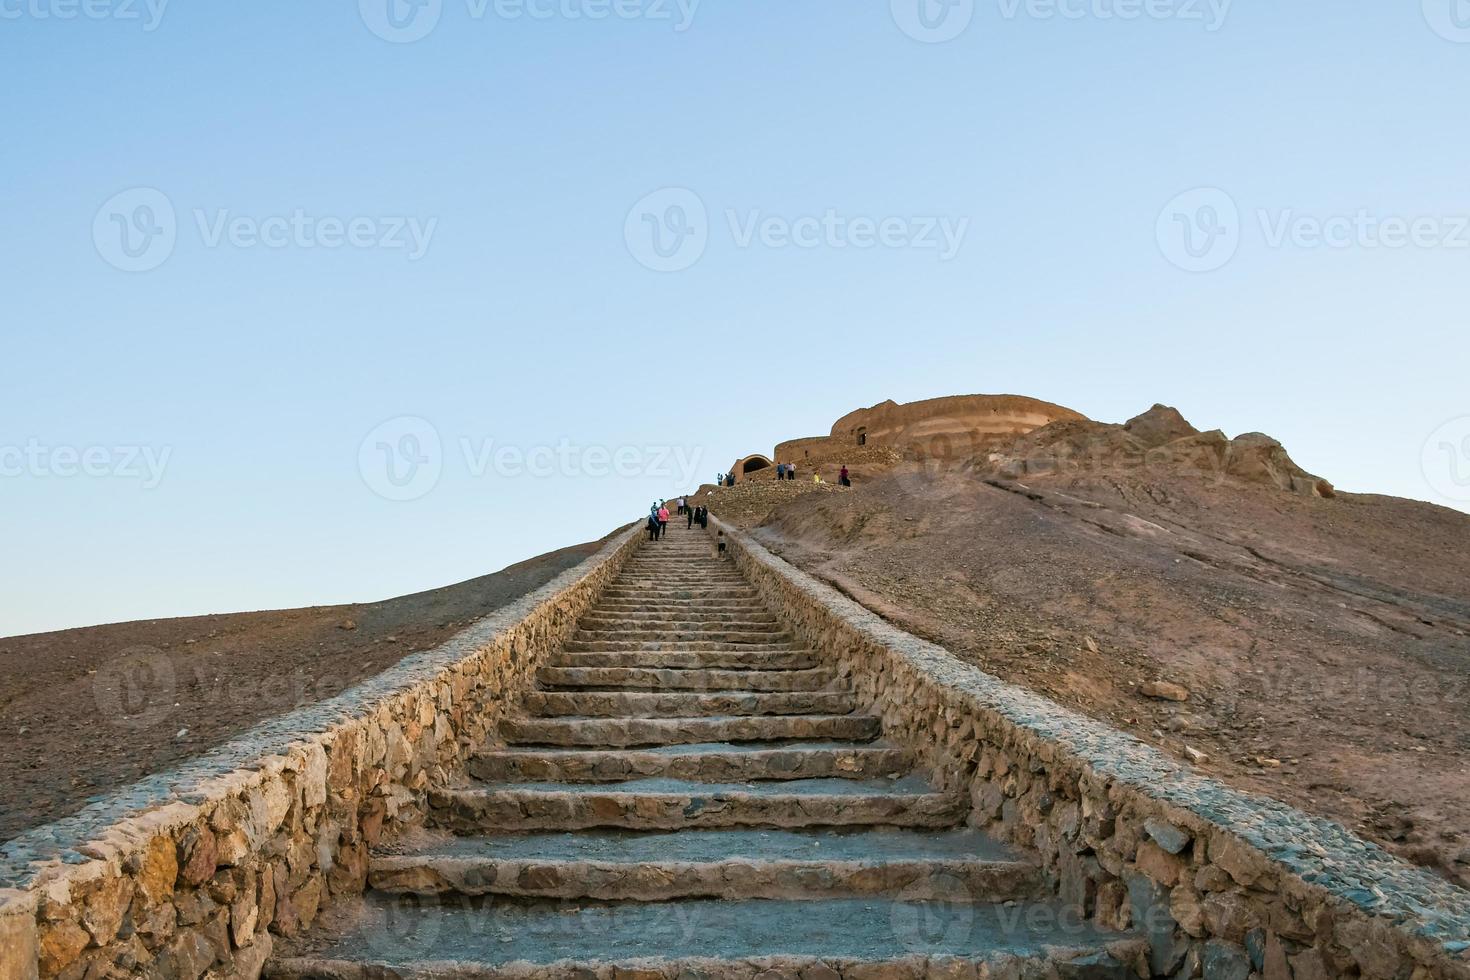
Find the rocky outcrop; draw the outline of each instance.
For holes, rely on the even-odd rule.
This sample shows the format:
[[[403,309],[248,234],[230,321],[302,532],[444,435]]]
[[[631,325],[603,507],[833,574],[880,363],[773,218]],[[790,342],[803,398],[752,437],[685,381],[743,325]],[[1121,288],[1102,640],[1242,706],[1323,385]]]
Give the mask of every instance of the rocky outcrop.
[[[1145,476],[1150,469],[1193,473],[1219,480],[1232,479],[1307,496],[1331,497],[1335,493],[1330,483],[1300,468],[1277,440],[1259,433],[1248,433],[1231,439],[1219,430],[1200,432],[1174,408],[1157,405],[1122,425],[1072,420],[1058,421],[1024,435],[974,460],[970,465],[986,473],[1007,479],[1066,474],[1119,473]]]

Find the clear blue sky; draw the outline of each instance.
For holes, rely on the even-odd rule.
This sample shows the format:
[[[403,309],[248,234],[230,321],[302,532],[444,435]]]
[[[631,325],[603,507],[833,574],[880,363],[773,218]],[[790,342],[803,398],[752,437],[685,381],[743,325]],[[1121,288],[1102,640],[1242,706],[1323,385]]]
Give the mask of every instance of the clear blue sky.
[[[791,3],[787,0],[454,0],[218,4],[115,0],[2,0],[0,10],[3,380],[0,390],[0,635],[145,617],[382,598],[460,580],[605,532],[681,486],[676,464],[646,446],[698,454],[697,480],[782,438],[818,434],[854,406],[971,391],[1029,393],[1117,422],[1161,400],[1200,426],[1277,435],[1303,465],[1345,487],[1466,506],[1453,479],[1425,477],[1424,453],[1470,469],[1470,383],[1470,230],[1470,28],[1449,2],[1149,0],[1014,0]],[[498,447],[563,449],[530,473]],[[1423,219],[1411,244],[1393,248],[1394,221]],[[618,473],[587,447],[632,448]]]

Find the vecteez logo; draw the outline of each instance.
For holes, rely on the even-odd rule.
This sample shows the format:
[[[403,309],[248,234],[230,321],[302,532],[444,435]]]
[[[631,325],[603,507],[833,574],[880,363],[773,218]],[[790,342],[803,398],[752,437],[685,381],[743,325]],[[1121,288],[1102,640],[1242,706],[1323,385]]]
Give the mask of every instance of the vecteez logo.
[[[389,501],[404,502],[420,499],[430,493],[438,484],[443,470],[443,448],[440,433],[431,422],[416,416],[400,416],[383,422],[366,435],[359,446],[358,467],[363,481],[375,494]]]
[[[940,262],[949,262],[960,254],[971,224],[969,217],[894,214],[870,215],[831,207],[798,214],[769,213],[760,208],[726,208],[721,213],[724,222],[712,222],[708,207],[700,195],[685,187],[662,188],[640,199],[626,214],[623,231],[625,244],[631,256],[647,269],[663,273],[684,271],[702,259],[716,229],[729,233],[729,245],[737,250],[765,249],[774,251],[869,250],[933,252]]]
[[[665,188],[647,195],[636,203],[626,216],[624,230],[625,242],[629,251],[638,262],[651,270],[661,272],[676,272],[691,268],[704,254],[709,240],[709,222],[707,208],[698,194],[686,188]]]
[[[123,191],[109,199],[98,209],[93,221],[92,236],[98,254],[109,264],[124,272],[147,272],[163,264],[173,253],[177,238],[177,218],[171,199],[155,188],[140,187]]]
[[[487,436],[461,434],[446,441],[436,425],[423,417],[404,415],[380,423],[362,439],[357,452],[358,473],[369,490],[387,501],[404,502],[422,499],[438,487],[447,463],[453,465],[456,476],[476,481],[535,479],[656,479],[682,489],[694,486],[703,467],[702,447],[666,444],[584,445],[565,437],[552,444],[522,445],[504,443]]]
[[[416,42],[429,35],[437,26],[443,14],[443,0],[359,0],[359,11],[363,22],[373,34],[386,41],[399,44]]]
[[[170,0],[0,0],[0,21],[69,21],[84,20],[96,22],[102,21],[139,22],[144,33],[152,33],[161,25]]]
[[[1190,272],[1211,272],[1221,268],[1230,262],[1238,251],[1241,239],[1239,207],[1231,196],[1220,188],[1202,187],[1182,193],[1167,203],[1158,216],[1156,224],[1156,239],[1161,252],[1173,265]]]
[[[1470,416],[1460,416],[1439,426],[1426,440],[1422,448],[1421,467],[1427,483],[1433,491],[1446,500],[1461,504],[1470,503]]]
[[[1422,11],[1426,22],[1435,33],[1446,40],[1456,43],[1465,44],[1470,43],[1470,0],[1422,0]]]
[[[1470,251],[1470,213],[1405,213],[1362,207],[1349,210],[1312,213],[1289,207],[1251,209],[1260,239],[1252,233],[1251,244],[1274,252],[1323,250],[1391,253],[1407,250],[1458,252]],[[1230,262],[1241,247],[1249,222],[1231,195],[1216,187],[1201,187],[1176,196],[1158,214],[1155,233],[1161,253],[1176,267],[1192,273],[1214,272]]]
[[[193,208],[184,227],[197,233],[201,247],[210,250],[229,249],[393,251],[401,252],[409,262],[416,262],[427,255],[438,227],[438,218],[403,215],[348,215],[316,214],[299,207],[283,213],[260,215],[239,214],[227,208]],[[179,216],[170,197],[154,187],[136,187],[114,195],[98,209],[91,224],[94,247],[105,262],[122,271],[135,273],[155,270],[173,255],[181,232]]]
[[[473,24],[490,19],[507,22],[526,21],[645,21],[671,24],[674,33],[684,33],[692,27],[701,0],[464,0],[463,17]],[[438,27],[445,13],[443,0],[358,0],[361,19],[371,33],[388,42],[405,45],[424,39]]]
[[[975,0],[889,0],[892,18],[903,33],[920,42],[934,44],[948,42],[957,38],[969,28],[975,13]]]

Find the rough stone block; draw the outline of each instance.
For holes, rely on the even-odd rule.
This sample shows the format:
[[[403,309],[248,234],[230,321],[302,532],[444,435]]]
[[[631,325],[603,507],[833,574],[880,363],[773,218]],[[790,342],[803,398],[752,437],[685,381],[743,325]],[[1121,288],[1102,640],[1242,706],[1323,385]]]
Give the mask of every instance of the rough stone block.
[[[1190,845],[1192,836],[1186,831],[1162,820],[1157,818],[1150,818],[1144,822],[1144,829],[1157,845],[1170,854],[1177,855]]]
[[[1211,940],[1205,943],[1202,960],[1203,976],[1205,980],[1249,980],[1252,972],[1250,960],[1245,950],[1239,946],[1222,940]]]

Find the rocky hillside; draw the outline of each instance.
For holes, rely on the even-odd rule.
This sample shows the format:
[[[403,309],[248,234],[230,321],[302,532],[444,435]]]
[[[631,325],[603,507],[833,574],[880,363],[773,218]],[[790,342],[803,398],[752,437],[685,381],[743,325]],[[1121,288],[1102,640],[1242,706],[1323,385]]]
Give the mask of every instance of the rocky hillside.
[[[1404,856],[1470,886],[1470,828],[1463,807],[1470,786],[1470,516],[1415,501],[1335,492],[1327,481],[1299,468],[1279,443],[1266,436],[1201,432],[1171,409],[1156,407],[1123,425],[1072,421],[1053,423],[975,458],[855,467],[854,491],[771,502],[755,533],[769,547],[909,630],[941,643],[983,668],[1108,721],[1233,783],[1334,818]]]

